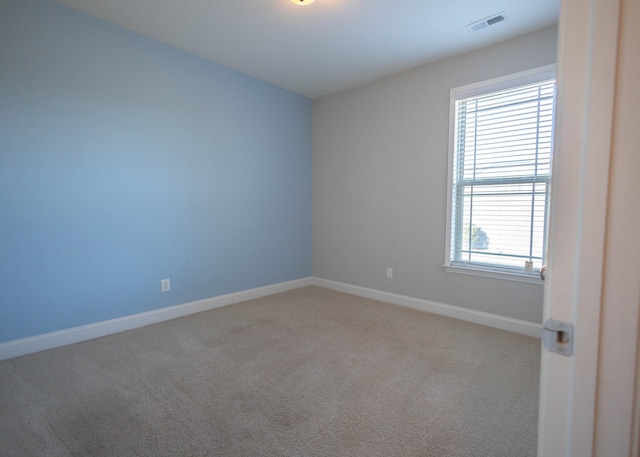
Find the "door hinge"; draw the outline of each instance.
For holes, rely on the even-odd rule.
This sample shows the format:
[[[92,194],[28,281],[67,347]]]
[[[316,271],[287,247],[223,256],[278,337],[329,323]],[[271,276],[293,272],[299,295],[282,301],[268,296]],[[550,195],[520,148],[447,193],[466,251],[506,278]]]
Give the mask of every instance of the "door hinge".
[[[548,351],[560,354],[566,356],[573,356],[573,351],[574,329],[573,324],[550,319],[543,324],[543,332],[542,337],[544,346]]]

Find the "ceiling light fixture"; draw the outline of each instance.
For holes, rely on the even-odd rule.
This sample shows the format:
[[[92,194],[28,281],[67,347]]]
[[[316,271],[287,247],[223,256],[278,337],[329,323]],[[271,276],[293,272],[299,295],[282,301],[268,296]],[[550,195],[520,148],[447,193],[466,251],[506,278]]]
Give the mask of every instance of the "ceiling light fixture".
[[[316,0],[290,0],[294,3],[300,5],[308,5],[314,2]]]

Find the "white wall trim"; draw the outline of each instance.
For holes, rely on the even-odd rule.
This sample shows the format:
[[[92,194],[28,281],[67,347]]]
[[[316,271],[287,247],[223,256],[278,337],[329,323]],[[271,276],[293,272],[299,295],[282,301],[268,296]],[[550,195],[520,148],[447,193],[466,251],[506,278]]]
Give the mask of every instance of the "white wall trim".
[[[286,291],[302,287],[313,285],[393,304],[517,333],[540,338],[542,331],[539,324],[416,298],[314,277],[300,279],[219,296],[91,324],[7,342],[0,344],[0,360],[16,357],[142,327],[176,318]]]
[[[491,327],[509,331],[534,337],[541,338],[542,330],[541,324],[534,323],[493,314],[468,309],[417,298],[387,292],[314,277],[313,284],[322,287],[359,296],[419,310],[462,320]]]
[[[99,337],[134,329],[188,315],[217,308],[314,284],[313,278],[309,277],[223,295],[123,317],[21,339],[0,343],[0,360],[3,360],[58,347]]]

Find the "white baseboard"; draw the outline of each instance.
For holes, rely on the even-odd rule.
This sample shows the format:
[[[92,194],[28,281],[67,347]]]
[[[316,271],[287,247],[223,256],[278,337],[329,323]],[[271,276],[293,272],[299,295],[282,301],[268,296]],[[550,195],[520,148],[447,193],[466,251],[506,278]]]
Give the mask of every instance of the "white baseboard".
[[[199,312],[206,311],[244,301],[290,290],[314,284],[314,279],[310,277],[247,290],[146,312],[105,321],[7,342],[0,344],[0,361],[61,346],[138,328]]]
[[[403,306],[491,327],[539,338],[542,334],[542,326],[535,323],[449,305],[440,303],[382,291],[348,284],[314,277],[312,281],[313,285],[393,304]]]
[[[300,279],[233,293],[110,320],[2,343],[0,343],[0,360],[12,358],[49,349],[138,328],[199,312],[205,311],[310,285],[314,285],[367,298],[420,310],[526,335],[541,338],[542,326],[534,323],[411,297],[314,277]]]

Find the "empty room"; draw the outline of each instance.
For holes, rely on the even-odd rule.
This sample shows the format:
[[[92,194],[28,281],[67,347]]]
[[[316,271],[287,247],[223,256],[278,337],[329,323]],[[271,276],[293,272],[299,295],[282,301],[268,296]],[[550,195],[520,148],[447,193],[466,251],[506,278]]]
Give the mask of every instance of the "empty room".
[[[640,450],[639,326],[640,314],[639,168],[640,68],[636,48],[640,7],[635,0],[454,1],[324,0],[0,0],[0,456],[21,456],[635,456]]]

